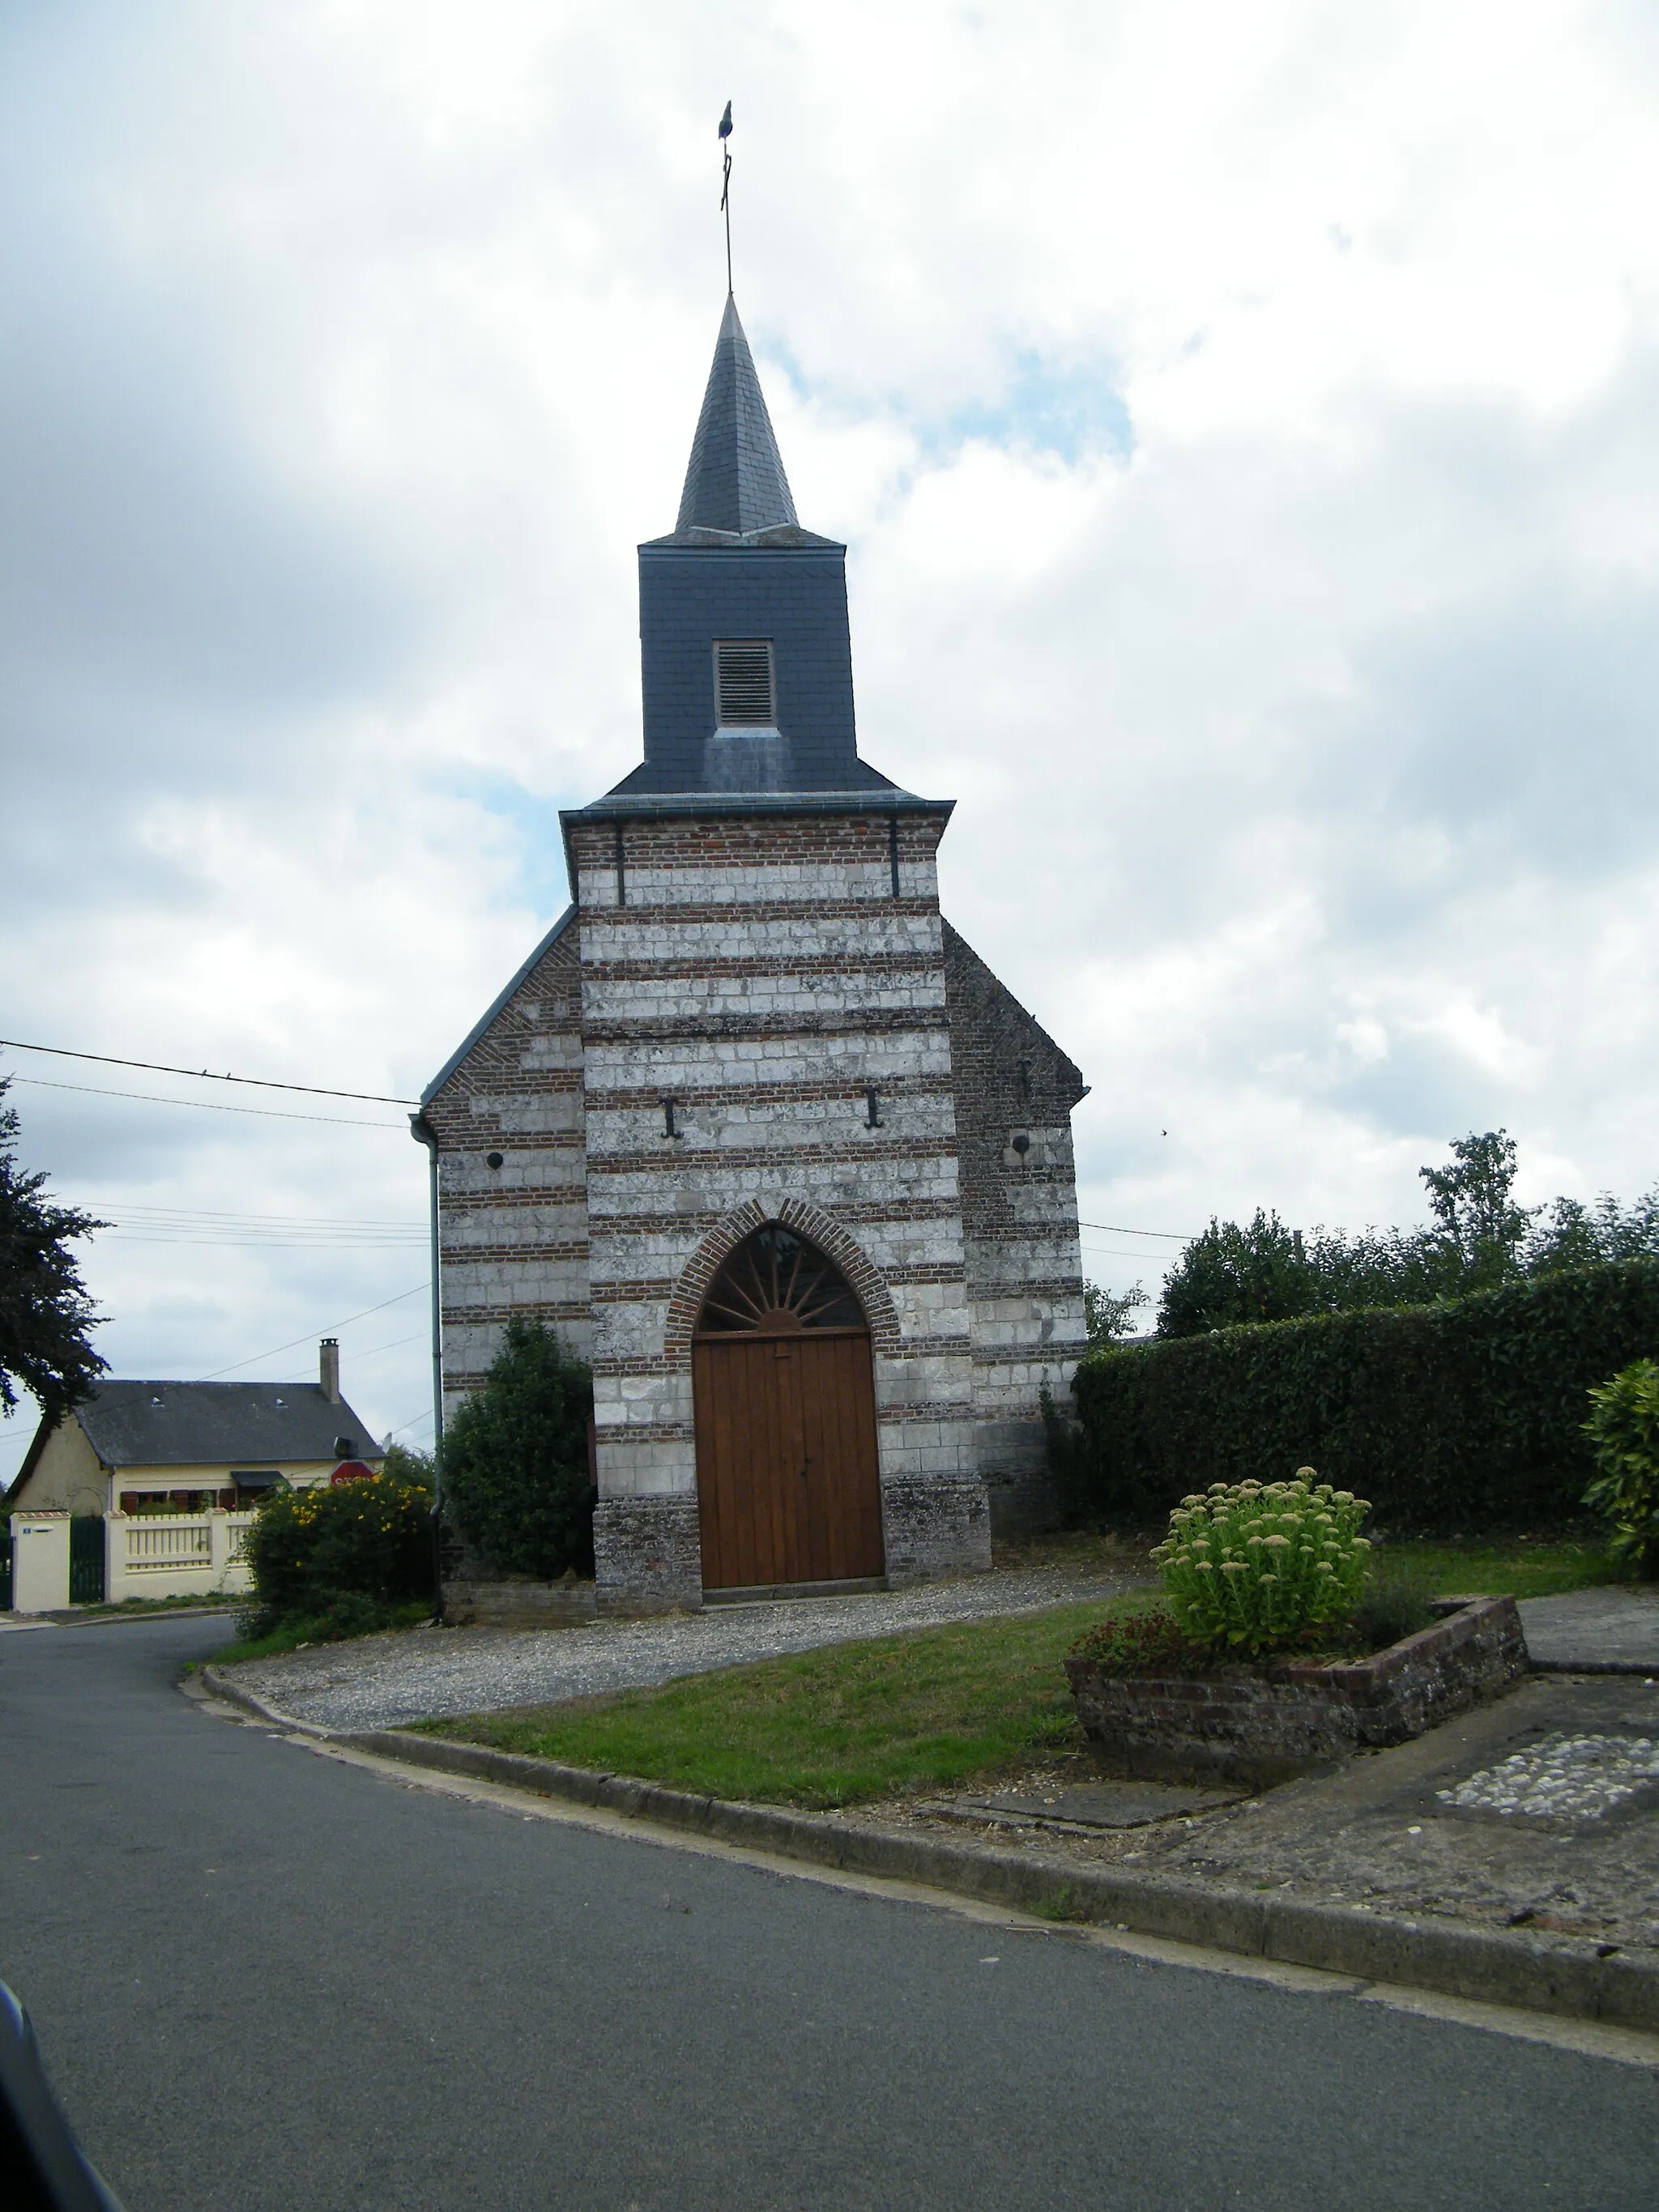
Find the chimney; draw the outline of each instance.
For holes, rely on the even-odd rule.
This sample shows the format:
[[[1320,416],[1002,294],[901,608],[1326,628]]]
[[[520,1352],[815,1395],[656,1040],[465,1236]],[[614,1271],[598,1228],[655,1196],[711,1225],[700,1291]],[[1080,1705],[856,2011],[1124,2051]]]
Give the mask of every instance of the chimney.
[[[338,1405],[341,1401],[339,1371],[339,1350],[337,1338],[325,1337],[319,1341],[319,1380],[324,1395],[329,1403]]]

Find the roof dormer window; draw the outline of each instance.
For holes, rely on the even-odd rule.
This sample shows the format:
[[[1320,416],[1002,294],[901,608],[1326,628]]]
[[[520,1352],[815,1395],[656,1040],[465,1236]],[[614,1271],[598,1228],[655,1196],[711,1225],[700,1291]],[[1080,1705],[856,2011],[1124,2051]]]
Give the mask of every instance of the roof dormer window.
[[[776,727],[772,643],[769,640],[715,641],[714,649],[717,723],[721,727]]]

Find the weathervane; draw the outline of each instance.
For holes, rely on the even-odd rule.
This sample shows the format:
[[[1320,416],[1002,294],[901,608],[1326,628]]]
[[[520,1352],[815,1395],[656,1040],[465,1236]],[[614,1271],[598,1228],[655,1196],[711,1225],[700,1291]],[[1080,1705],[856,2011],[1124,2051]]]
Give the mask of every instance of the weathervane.
[[[732,278],[729,184],[732,165],[729,141],[732,130],[732,102],[728,99],[719,127],[719,137],[721,143],[723,157],[722,192],[720,205],[724,216],[728,280],[728,297],[732,295]]]

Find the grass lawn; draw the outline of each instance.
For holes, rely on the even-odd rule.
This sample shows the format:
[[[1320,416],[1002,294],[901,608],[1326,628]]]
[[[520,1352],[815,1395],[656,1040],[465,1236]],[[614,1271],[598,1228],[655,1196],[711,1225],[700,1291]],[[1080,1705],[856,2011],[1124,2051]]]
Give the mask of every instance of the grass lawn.
[[[1607,1583],[1614,1578],[1602,1544],[1594,1541],[1523,1538],[1494,1538],[1488,1540],[1400,1540],[1378,1544],[1376,1557],[1386,1564],[1408,1565],[1431,1577],[1438,1594],[1511,1595],[1518,1598],[1539,1597]]]
[[[690,1677],[655,1688],[428,1724],[430,1731],[587,1767],[618,1771],[723,1797],[824,1808],[941,1787],[1076,1747],[1079,1740],[1060,1660],[1067,1649],[1105,1610],[1098,1602],[1003,1620],[957,1624]],[[1151,1593],[1118,1604],[1144,1607],[1157,1601]]]
[[[1114,1602],[1069,1605],[1035,1614],[951,1625],[687,1678],[659,1687],[424,1724],[429,1732],[729,1798],[823,1808],[980,1782],[1079,1751],[1082,1742],[1060,1662],[1072,1643],[1107,1613],[1154,1607],[1158,1594],[1152,1589]],[[1401,1541],[1387,1547],[1389,1559],[1420,1565],[1441,1591],[1539,1595],[1607,1579],[1599,1549],[1577,1543],[1434,1544]]]

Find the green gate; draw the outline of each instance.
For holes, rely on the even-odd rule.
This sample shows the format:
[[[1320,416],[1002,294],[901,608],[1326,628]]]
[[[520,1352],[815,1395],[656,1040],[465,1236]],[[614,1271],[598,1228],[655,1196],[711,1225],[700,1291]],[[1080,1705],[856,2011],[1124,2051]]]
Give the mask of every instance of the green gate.
[[[71,1604],[103,1603],[106,1593],[106,1524],[102,1516],[75,1516],[70,1523],[70,1600]]]

